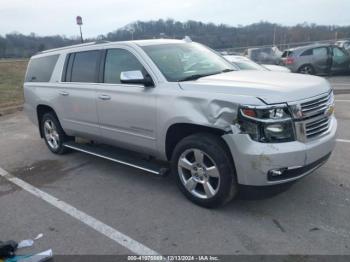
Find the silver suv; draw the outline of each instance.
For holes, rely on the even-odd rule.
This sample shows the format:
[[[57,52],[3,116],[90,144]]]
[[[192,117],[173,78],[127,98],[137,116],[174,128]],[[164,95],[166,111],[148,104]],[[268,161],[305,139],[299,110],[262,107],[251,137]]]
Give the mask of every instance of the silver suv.
[[[176,176],[179,188],[192,202],[207,207],[214,207],[227,203],[237,194],[239,184],[246,185],[263,186],[284,183],[296,180],[310,173],[325,163],[334,148],[337,122],[333,114],[334,102],[333,93],[328,82],[318,77],[266,71],[237,71],[230,63],[210,49],[198,43],[178,40],[147,40],[141,41],[85,44],[46,51],[32,57],[27,70],[24,86],[25,100],[25,110],[32,121],[39,126],[39,133],[54,154],[65,154],[70,148],[100,156],[107,156],[93,149],[101,143],[147,155],[170,164],[172,174]],[[134,161],[104,157],[149,171]],[[79,143],[77,138],[95,142],[89,145],[89,150]]]

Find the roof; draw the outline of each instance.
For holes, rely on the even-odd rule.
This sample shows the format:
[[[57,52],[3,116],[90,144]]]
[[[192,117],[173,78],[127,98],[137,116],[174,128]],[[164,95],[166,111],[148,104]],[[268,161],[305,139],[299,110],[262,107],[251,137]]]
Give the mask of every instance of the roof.
[[[159,45],[160,44],[172,44],[181,43],[185,43],[187,42],[183,40],[169,39],[152,39],[150,40],[143,40],[129,41],[138,45],[139,46]]]
[[[181,43],[185,43],[185,41],[183,40],[169,39],[151,39],[149,40],[143,40],[123,41],[112,42],[106,41],[99,41],[91,42],[80,44],[73,45],[52,49],[46,50],[39,53],[36,55],[49,53],[63,50],[67,50],[80,48],[87,47],[91,47],[99,45],[104,45],[109,46],[115,44],[124,44],[126,45],[135,44],[139,46],[147,46],[151,45],[168,44]]]
[[[313,48],[322,47],[331,46],[331,44],[328,44],[320,43],[318,44],[314,44],[302,46],[291,48],[290,48],[284,51],[295,51],[308,49]]]

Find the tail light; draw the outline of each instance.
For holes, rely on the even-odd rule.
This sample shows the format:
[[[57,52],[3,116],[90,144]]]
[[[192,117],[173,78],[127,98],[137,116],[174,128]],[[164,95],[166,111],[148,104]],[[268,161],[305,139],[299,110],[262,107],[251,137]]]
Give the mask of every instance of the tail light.
[[[285,60],[285,64],[288,65],[295,63],[294,62],[294,58],[290,57],[289,57]]]

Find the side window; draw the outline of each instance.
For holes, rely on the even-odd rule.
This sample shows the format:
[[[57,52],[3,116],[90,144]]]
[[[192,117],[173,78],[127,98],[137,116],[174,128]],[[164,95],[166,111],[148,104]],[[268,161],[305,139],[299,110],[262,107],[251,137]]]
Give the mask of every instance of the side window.
[[[343,57],[345,56],[344,52],[340,49],[336,47],[334,47],[333,50],[333,57]]]
[[[97,70],[98,68],[98,64],[99,56],[100,52],[96,50],[92,51],[88,51],[75,53],[73,62],[72,63],[71,75],[70,80],[72,82],[88,82],[92,83],[97,82],[97,78],[98,74]]]
[[[135,56],[128,51],[123,49],[111,49],[107,51],[105,63],[104,78],[104,82],[107,83],[120,84],[120,78],[121,72],[126,71],[136,71],[134,70],[143,71],[144,67],[142,65]]]
[[[57,62],[59,55],[50,55],[52,56],[48,56],[37,58],[31,59],[29,63],[27,73],[25,78],[25,82],[49,82],[51,78],[52,73]]]
[[[313,49],[309,49],[305,51],[299,56],[308,56],[313,54]]]
[[[318,58],[327,58],[328,54],[328,51],[326,47],[321,47],[319,48],[314,48],[313,51],[313,55]]]

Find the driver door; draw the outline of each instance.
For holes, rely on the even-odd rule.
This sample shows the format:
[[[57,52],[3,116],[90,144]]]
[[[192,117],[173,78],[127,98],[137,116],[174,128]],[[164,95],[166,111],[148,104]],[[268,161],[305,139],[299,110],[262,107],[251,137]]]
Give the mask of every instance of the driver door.
[[[332,72],[343,72],[349,70],[349,63],[350,59],[348,55],[339,48],[337,47],[333,47],[332,54],[333,55]]]

